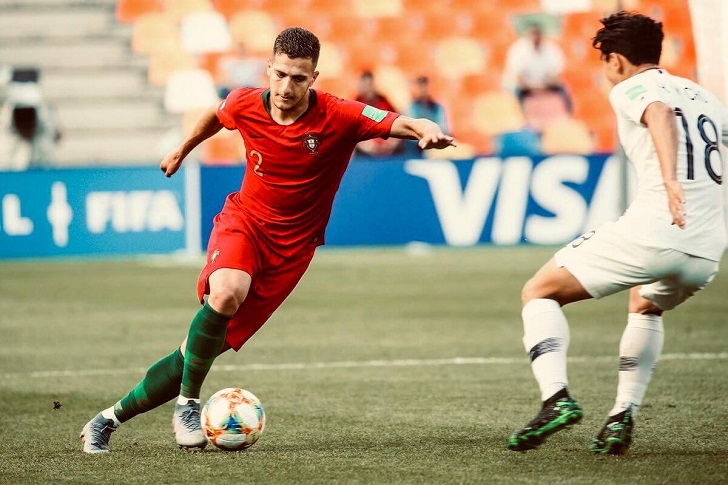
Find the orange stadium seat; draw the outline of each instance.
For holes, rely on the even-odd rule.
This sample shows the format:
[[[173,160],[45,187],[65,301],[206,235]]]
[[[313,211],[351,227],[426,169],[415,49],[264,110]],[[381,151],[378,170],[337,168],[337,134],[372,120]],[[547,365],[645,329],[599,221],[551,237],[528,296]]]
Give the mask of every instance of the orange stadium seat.
[[[567,14],[562,17],[562,29],[561,33],[562,37],[574,39],[586,45],[591,45],[591,39],[602,25],[599,21],[599,16],[592,12],[576,12]]]
[[[359,72],[365,70],[374,70],[377,65],[381,62],[383,51],[379,48],[379,44],[367,38],[357,38],[355,41],[345,46],[345,55],[346,63],[353,72]]]
[[[164,11],[164,0],[117,0],[116,7],[116,17],[118,21],[125,23],[131,23],[135,22],[137,18],[146,13],[158,13]]]
[[[588,126],[594,132],[594,151],[601,153],[614,153],[618,146],[617,130],[616,121],[609,117],[603,117],[596,121],[587,121]]]
[[[352,7],[350,1],[313,0],[304,0],[306,10],[310,12],[310,15],[316,16],[327,15],[352,15]]]
[[[261,3],[261,0],[214,0],[214,8],[221,13],[228,19],[232,17],[238,11],[254,9],[259,7]]]
[[[487,66],[486,53],[482,44],[468,37],[453,37],[441,40],[435,48],[434,57],[435,67],[437,74],[446,78],[458,78],[470,74],[479,74],[484,72]]]
[[[494,135],[509,131],[518,131],[524,127],[525,121],[518,101],[512,93],[504,91],[493,91],[493,92],[482,94],[475,99],[473,105],[473,125],[476,130],[485,135]]]
[[[207,11],[213,10],[213,6],[210,0],[165,0],[165,11],[179,18],[180,18],[192,12]]]
[[[132,39],[132,48],[134,52],[141,54],[151,54],[174,51],[179,48],[179,28],[177,19],[173,16],[167,13],[148,13],[139,17],[133,26]]]
[[[461,85],[460,91],[465,98],[474,98],[474,97],[484,93],[499,89],[501,84],[501,73],[499,72],[489,70],[485,72],[465,75],[460,79]]]
[[[406,15],[411,15],[415,13],[442,12],[448,10],[451,6],[450,0],[403,0],[403,9]],[[472,0],[458,0],[468,2],[472,4]]]
[[[587,124],[580,120],[569,118],[555,120],[545,126],[542,135],[542,149],[545,154],[589,154],[594,152],[595,145]]]
[[[592,0],[592,9],[599,17],[608,15],[622,9],[629,11],[640,11],[641,7],[640,0]]]
[[[509,9],[513,14],[535,13],[539,13],[541,10],[541,0],[493,0],[495,1],[487,2],[496,7]]]
[[[376,23],[370,19],[365,19],[348,14],[336,14],[325,16],[327,27],[323,32],[317,29],[312,31],[321,38],[328,39],[343,44],[348,44],[361,38],[361,37],[370,38],[376,33]]]
[[[247,50],[254,54],[269,55],[274,41],[278,33],[279,28],[273,18],[266,12],[251,10],[237,12],[230,21],[230,32],[234,42],[243,44]]]
[[[469,15],[465,12],[460,10],[450,10],[441,12],[431,12],[423,14],[416,14],[411,17],[419,23],[419,37],[429,40],[439,40],[450,37],[457,36],[469,36],[472,26]]]
[[[353,13],[356,15],[367,18],[386,17],[401,17],[404,12],[402,5],[402,0],[350,0],[353,7]]]
[[[413,39],[403,39],[393,45],[395,54],[395,62],[404,72],[413,77],[419,75],[427,75],[434,78],[433,60],[434,56],[434,44],[423,40]]]
[[[154,54],[150,58],[148,70],[148,79],[151,84],[157,86],[164,86],[172,73],[179,70],[192,69],[197,67],[197,61],[194,55],[179,49],[179,50]]]

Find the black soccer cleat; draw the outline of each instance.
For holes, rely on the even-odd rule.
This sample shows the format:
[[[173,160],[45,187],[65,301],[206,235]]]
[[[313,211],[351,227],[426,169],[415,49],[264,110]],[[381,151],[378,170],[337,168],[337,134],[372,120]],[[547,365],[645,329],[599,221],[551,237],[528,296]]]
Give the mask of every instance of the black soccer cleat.
[[[537,448],[551,435],[561,430],[569,428],[580,421],[584,415],[580,404],[572,399],[564,389],[545,401],[541,410],[535,418],[523,427],[515,431],[509,438],[508,448],[513,451],[525,451]]]
[[[593,453],[598,454],[623,455],[628,451],[632,441],[632,433],[634,425],[633,414],[632,409],[628,409],[616,415],[608,417],[607,421],[595,438],[594,438],[589,446],[589,450]]]

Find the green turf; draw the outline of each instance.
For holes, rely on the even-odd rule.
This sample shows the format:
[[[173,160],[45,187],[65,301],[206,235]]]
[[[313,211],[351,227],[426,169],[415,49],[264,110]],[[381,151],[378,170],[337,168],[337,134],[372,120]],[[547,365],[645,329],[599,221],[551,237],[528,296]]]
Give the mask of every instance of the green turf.
[[[178,451],[171,434],[170,405],[135,418],[112,436],[112,453],[93,457],[82,453],[78,433],[88,419],[123,395],[143,374],[143,369],[178,346],[196,309],[195,284],[200,263],[144,262],[1,263],[0,270],[0,483],[86,482],[145,483],[507,483],[724,483],[728,472],[727,358],[661,361],[637,422],[633,447],[625,457],[594,457],[586,449],[611,407],[616,385],[617,347],[625,321],[626,294],[567,307],[572,336],[570,356],[597,356],[601,359],[570,364],[571,388],[586,411],[582,424],[550,438],[539,450],[519,454],[506,449],[509,433],[532,418],[538,407],[538,392],[522,348],[519,294],[523,282],[552,254],[552,249],[516,249],[438,250],[426,256],[411,256],[397,250],[322,251],[293,295],[242,352],[219,358],[219,365],[269,364],[274,367],[257,370],[213,370],[203,388],[203,398],[224,387],[243,386],[257,395],[265,406],[269,426],[259,443],[243,453],[229,453],[208,449],[199,454]],[[698,352],[718,354],[725,350],[728,278],[720,273],[709,288],[666,317],[665,354]],[[500,364],[340,366],[283,370],[275,365],[427,359],[450,359],[456,357],[497,357],[512,359]],[[47,371],[93,371],[87,375],[49,375]],[[53,400],[62,402],[60,410],[53,410]]]

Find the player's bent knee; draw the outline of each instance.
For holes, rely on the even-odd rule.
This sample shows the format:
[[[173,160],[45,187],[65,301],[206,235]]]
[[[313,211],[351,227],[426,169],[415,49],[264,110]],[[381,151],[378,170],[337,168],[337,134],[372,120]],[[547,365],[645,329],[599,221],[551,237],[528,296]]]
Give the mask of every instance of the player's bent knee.
[[[251,278],[247,273],[237,270],[218,270],[211,274],[209,278],[210,294],[209,293],[208,303],[214,310],[227,315],[233,315],[244,301],[247,295],[251,282]]]
[[[529,302],[534,299],[543,298],[547,298],[550,296],[548,291],[544,287],[536,277],[529,279],[523,287],[521,293],[521,300],[523,305],[525,305]]]

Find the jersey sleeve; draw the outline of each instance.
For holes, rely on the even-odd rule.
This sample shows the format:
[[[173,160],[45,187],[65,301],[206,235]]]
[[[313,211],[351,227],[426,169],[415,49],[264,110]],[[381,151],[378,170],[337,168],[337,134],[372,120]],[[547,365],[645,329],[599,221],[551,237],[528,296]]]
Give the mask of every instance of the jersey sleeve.
[[[610,94],[610,102],[614,108],[615,112],[623,114],[629,120],[637,124],[642,124],[641,119],[647,107],[654,102],[658,102],[662,101],[659,91],[659,87],[654,83],[644,77],[639,76],[625,81],[615,85]]]
[[[218,107],[217,112],[217,117],[222,125],[229,130],[236,130],[235,115],[240,112],[243,100],[247,90],[243,89],[235,89],[230,92],[225,100],[222,101]]]
[[[384,110],[356,101],[342,100],[338,100],[338,112],[345,122],[347,129],[357,141],[362,141],[374,138],[386,138],[389,136],[393,122],[400,115],[393,112]]]

